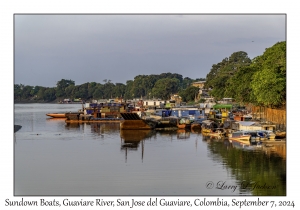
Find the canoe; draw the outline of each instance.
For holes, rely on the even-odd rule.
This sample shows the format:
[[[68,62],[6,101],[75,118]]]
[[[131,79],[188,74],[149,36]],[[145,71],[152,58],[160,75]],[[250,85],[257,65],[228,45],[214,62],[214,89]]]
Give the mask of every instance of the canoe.
[[[45,115],[55,118],[66,118],[66,117],[65,113],[49,113]]]

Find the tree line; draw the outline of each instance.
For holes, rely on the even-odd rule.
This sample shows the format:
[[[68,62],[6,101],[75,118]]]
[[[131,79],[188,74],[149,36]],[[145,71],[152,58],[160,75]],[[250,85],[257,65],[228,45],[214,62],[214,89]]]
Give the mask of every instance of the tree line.
[[[191,84],[196,81],[204,81],[205,78],[192,79],[188,77],[183,78],[182,75],[174,73],[163,73],[158,75],[138,75],[132,80],[128,80],[126,84],[120,83],[112,83],[111,80],[105,79],[104,78],[103,83],[89,82],[77,86],[73,80],[63,79],[57,82],[56,87],[28,86],[30,85],[16,84],[14,86],[14,98],[15,102],[29,101],[34,102],[44,102],[61,101],[66,98],[71,99],[80,98],[85,101],[93,99],[123,98],[124,100],[143,97],[148,99],[157,98],[168,100],[172,94],[179,93],[183,97],[188,99],[192,97],[188,94],[192,94],[194,98],[200,89],[191,86]]]
[[[160,98],[165,100],[170,99],[170,96],[175,93],[182,97],[182,100],[186,102],[193,101],[198,93],[200,89],[191,85],[195,81],[205,81],[205,88],[209,91],[209,95],[213,96],[217,100],[224,98],[233,98],[237,103],[250,104],[274,108],[285,107],[286,101],[286,41],[276,43],[271,48],[266,48],[264,53],[251,60],[246,52],[242,51],[235,52],[218,63],[214,64],[205,78],[192,79],[175,73],[164,73],[157,75],[138,75],[132,80],[128,80],[126,84],[118,83],[112,83],[111,80],[104,79],[103,83],[93,82],[88,82],[77,86],[73,80],[62,79],[56,83],[56,87],[28,86],[30,85],[14,84],[14,98],[16,102],[21,101],[31,101],[44,102],[59,101],[65,98],[80,98],[86,101],[92,99],[104,99],[120,97],[126,100],[141,97],[149,99],[156,98]]]
[[[276,44],[269,48],[266,48],[263,54],[251,60],[248,56],[246,52],[241,51],[233,53],[229,58],[225,58],[220,62],[213,65],[210,71],[207,75],[206,80],[205,87],[211,89],[210,94],[218,99],[226,97],[234,98],[236,102],[274,108],[283,108],[286,104],[286,41],[276,43]]]

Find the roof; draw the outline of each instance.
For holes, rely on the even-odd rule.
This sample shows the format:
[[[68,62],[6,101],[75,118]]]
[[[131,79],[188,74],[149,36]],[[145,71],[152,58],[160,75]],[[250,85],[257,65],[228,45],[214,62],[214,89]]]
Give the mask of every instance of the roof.
[[[235,121],[238,123],[243,126],[261,126],[261,124],[257,122],[251,121]]]
[[[201,84],[207,82],[205,81],[196,81],[198,82],[193,82],[193,84]]]
[[[232,107],[232,105],[230,104],[217,104],[212,107],[215,109],[231,109]]]

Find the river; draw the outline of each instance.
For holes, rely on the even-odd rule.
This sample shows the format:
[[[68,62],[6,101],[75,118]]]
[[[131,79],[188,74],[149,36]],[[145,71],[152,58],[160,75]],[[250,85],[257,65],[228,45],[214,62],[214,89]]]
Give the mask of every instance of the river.
[[[19,196],[86,196],[125,196],[129,195],[136,196],[142,195],[149,196],[153,195],[158,196],[220,196],[255,195],[278,196],[286,195],[286,157],[272,150],[257,149],[253,150],[246,150],[234,147],[227,140],[211,139],[203,136],[198,132],[187,131],[183,132],[175,131],[120,131],[119,123],[66,124],[63,119],[52,119],[46,116],[47,113],[76,111],[81,108],[82,104],[15,104],[14,111],[14,124],[21,125],[21,129],[14,134],[14,195]]]

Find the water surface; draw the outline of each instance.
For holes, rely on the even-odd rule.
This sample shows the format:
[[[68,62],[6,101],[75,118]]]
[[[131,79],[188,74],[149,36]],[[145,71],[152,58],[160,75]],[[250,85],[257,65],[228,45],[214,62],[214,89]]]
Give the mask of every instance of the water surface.
[[[63,119],[50,119],[45,113],[76,111],[81,108],[81,104],[15,104],[15,123],[23,127],[14,134],[14,194],[22,196],[29,195],[41,196],[46,195],[87,195],[91,196],[110,195],[173,195],[205,196],[210,195],[286,195],[286,157],[272,150],[246,150],[234,147],[227,141],[203,137],[201,133],[189,131],[120,131],[119,123],[66,124]]]

